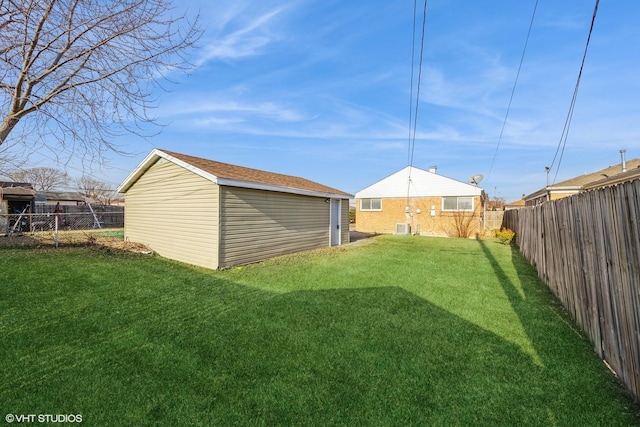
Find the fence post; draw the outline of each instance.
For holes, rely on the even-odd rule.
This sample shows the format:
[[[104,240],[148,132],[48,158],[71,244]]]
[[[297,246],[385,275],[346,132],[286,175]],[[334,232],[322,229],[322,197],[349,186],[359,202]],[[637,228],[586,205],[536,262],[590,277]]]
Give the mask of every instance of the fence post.
[[[54,218],[55,218],[54,221],[55,226],[54,235],[55,248],[57,249],[58,247],[58,216],[60,215],[55,215]]]

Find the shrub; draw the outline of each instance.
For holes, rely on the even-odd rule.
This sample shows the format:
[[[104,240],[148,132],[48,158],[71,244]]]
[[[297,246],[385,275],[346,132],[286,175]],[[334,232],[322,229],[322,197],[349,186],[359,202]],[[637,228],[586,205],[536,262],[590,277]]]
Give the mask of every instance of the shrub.
[[[471,236],[474,229],[474,225],[473,223],[476,218],[475,213],[469,214],[465,212],[454,212],[452,216],[453,220],[452,222],[453,230],[448,234],[454,237],[467,238]]]
[[[500,241],[506,245],[510,244],[514,237],[515,237],[515,232],[512,230],[507,228],[503,228],[495,232],[496,236]]]

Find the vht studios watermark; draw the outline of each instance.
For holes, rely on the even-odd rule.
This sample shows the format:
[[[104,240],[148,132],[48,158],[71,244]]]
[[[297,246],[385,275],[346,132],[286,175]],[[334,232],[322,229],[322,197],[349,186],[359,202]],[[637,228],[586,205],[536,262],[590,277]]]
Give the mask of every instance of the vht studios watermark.
[[[8,423],[83,423],[82,415],[78,414],[7,414],[4,420]]]

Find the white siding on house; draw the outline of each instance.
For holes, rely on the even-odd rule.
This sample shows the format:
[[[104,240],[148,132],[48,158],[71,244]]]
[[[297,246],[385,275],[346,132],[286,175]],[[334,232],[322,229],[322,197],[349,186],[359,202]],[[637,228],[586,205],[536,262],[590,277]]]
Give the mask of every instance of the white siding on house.
[[[221,187],[220,243],[220,267],[250,263],[285,254],[329,246],[329,220],[330,204],[323,198],[260,190],[256,190],[233,187]],[[348,241],[348,236],[344,242]]]
[[[387,177],[356,193],[355,199],[376,198],[390,198],[409,197],[461,196],[470,196],[481,195],[482,189],[478,187],[440,175],[414,167],[407,167]]]
[[[164,159],[160,159],[147,170],[126,192],[125,226],[125,238],[131,241],[145,244],[161,256],[196,265],[214,269],[218,267],[218,224],[219,188],[216,184]]]

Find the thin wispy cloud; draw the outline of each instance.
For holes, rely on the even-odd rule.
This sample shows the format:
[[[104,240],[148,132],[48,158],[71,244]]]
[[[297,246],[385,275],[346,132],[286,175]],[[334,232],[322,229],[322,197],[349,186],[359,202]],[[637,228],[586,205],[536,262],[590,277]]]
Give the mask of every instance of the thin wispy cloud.
[[[312,117],[304,112],[271,101],[257,102],[228,101],[204,102],[192,102],[182,107],[171,111],[171,116],[174,120],[201,121],[204,116],[205,118],[202,123],[217,123],[209,118],[213,116],[222,116],[227,117],[226,122],[240,122],[249,121],[253,118],[266,118],[278,122],[297,122],[310,120]]]
[[[228,20],[222,28],[211,38],[203,49],[203,54],[198,61],[200,65],[210,61],[235,59],[264,54],[264,48],[277,41],[283,37],[273,30],[277,16],[281,14],[285,7],[280,7],[252,17],[248,20],[240,19],[238,14],[228,16]],[[230,31],[229,27],[241,26]]]
[[[573,30],[588,29],[588,24],[583,20],[576,17],[570,17],[562,19],[552,18],[544,20],[538,26],[565,30]]]
[[[286,173],[300,169],[305,177],[352,193],[406,165],[410,138],[410,92],[416,90],[417,73],[411,87],[413,3],[376,0],[365,2],[302,0],[184,0],[189,9],[199,9],[207,30],[201,42],[196,69],[169,93],[160,93],[157,114],[168,125],[159,136],[135,148],[142,151],[150,145],[238,164]],[[473,174],[487,173],[496,154],[491,174],[483,183],[487,189],[511,200],[539,189],[546,179],[544,167],[551,162],[559,141],[571,101],[594,5],[570,0],[540,3],[508,117],[502,129],[533,9],[532,3],[499,0],[495,2],[466,2],[464,15],[449,1],[438,1],[428,4],[420,98],[415,137],[415,160],[420,167],[436,164],[443,175],[464,181]],[[640,157],[640,130],[638,126],[640,86],[636,71],[640,61],[633,48],[640,43],[640,32],[631,18],[640,14],[640,1],[622,0],[605,4],[599,10],[559,178],[617,162],[620,148],[626,148],[629,158]],[[118,143],[136,145],[133,138]]]

